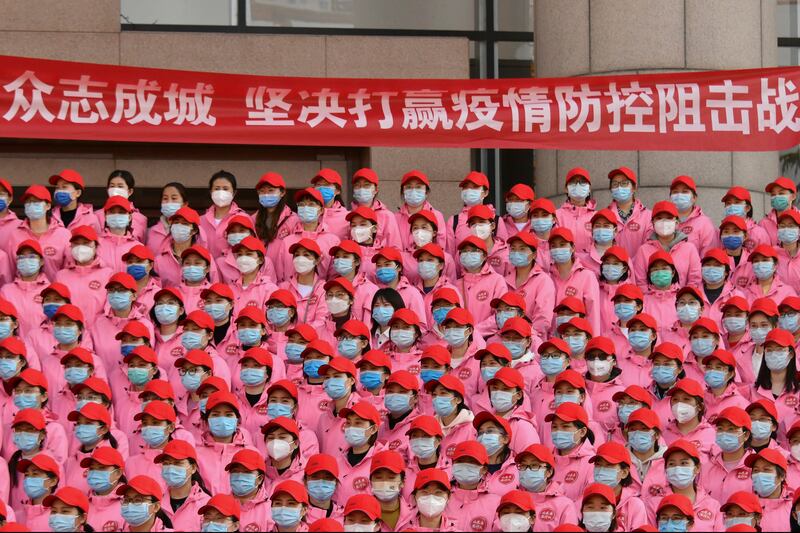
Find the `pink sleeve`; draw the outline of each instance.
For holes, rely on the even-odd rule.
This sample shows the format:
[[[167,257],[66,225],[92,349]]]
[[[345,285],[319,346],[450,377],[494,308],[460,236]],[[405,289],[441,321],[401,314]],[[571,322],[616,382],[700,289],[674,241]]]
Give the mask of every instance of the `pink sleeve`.
[[[685,285],[695,287],[702,287],[702,279],[700,257],[696,249],[692,246],[689,253],[687,255],[687,277]],[[644,278],[639,278],[637,275],[637,279],[646,279]]]
[[[44,449],[50,454],[57,463],[64,465],[68,455],[69,442],[64,427],[60,424],[56,422],[46,424],[46,434],[47,442]]]
[[[571,500],[564,498],[564,504],[562,508],[559,517],[559,522],[555,525],[560,525],[565,523],[578,524],[579,520],[577,509]]]
[[[626,507],[626,512],[627,530],[631,531],[641,526],[649,523],[648,521],[646,508],[642,500],[638,498],[632,498],[628,500]]]
[[[636,280],[647,280],[647,275],[646,266],[648,257],[647,256],[650,252],[650,246],[643,245],[638,251],[632,260],[634,276]]]
[[[583,285],[583,298],[587,313],[586,317],[592,327],[595,337],[602,332],[600,315],[602,308],[600,301],[599,287],[596,278],[586,270]]]
[[[512,438],[510,446],[515,455],[520,453],[527,447],[532,444],[536,444],[540,443],[540,438],[532,422],[528,420],[523,420],[517,419],[512,427]]]
[[[550,277],[543,275],[535,287],[533,294],[526,294],[526,298],[528,305],[527,313],[532,323],[532,328],[539,333],[542,338],[546,338],[550,335],[550,331],[553,318],[553,310],[555,306],[555,287]]]

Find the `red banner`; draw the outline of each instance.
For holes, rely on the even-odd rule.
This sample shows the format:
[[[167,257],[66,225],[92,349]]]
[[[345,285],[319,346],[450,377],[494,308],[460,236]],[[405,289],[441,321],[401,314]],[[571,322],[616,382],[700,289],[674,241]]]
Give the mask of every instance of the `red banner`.
[[[292,145],[584,149],[607,150],[682,150],[761,151],[785,149],[800,144],[800,118],[798,111],[800,68],[787,68],[550,79],[517,79],[483,80],[295,78],[253,76],[128,67],[0,56],[0,137],[112,141]]]

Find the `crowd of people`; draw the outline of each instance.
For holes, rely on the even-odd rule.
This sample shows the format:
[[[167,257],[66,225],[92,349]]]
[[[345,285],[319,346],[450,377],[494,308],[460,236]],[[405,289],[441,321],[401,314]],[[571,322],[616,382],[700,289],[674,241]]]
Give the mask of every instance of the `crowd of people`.
[[[756,222],[749,190],[734,186],[721,198],[726,216],[717,224],[699,209],[697,184],[689,175],[674,178],[667,197],[649,209],[638,198],[636,173],[622,166],[599,180],[580,167],[568,171],[564,181],[565,202],[558,207],[522,183],[505,193],[503,215],[486,201],[491,186],[485,175],[471,171],[460,183],[463,208],[449,219],[428,202],[432,183],[416,169],[401,177],[402,204],[395,212],[381,201],[379,177],[367,167],[351,176],[352,206],[343,205],[343,177],[324,168],[289,199],[284,178],[269,171],[252,190],[239,190],[234,174],[220,170],[209,179],[210,206],[202,215],[190,206],[182,183],[168,183],[162,188],[161,215],[152,226],[133,204],[134,176],[121,169],[109,175],[106,203],[96,207],[81,201],[85,181],[77,171],[66,169],[15,197],[10,182],[0,179],[0,527],[0,531],[775,531],[800,531],[800,410],[796,348],[800,334],[800,212],[794,209],[796,185],[784,176],[766,185],[772,210]],[[613,202],[598,210],[591,191],[609,186]],[[237,206],[236,198],[257,193],[259,208],[251,214]]]

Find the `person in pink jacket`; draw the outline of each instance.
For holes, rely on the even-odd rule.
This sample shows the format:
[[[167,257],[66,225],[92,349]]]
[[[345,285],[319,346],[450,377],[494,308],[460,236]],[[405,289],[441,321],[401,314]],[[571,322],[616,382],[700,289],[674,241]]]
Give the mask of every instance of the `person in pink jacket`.
[[[728,531],[735,530],[742,527],[749,526],[754,530],[759,530],[762,519],[763,509],[758,496],[750,490],[742,490],[734,493],[721,505],[721,510],[724,515],[724,519],[723,523]]]
[[[795,296],[791,296],[783,299],[779,304],[779,326],[793,334],[796,340],[800,334],[800,310],[800,297]]]
[[[70,479],[75,486],[83,490],[88,490],[88,482],[81,474],[80,464],[83,458],[90,457],[97,447],[110,446],[117,449],[123,458],[127,460],[129,453],[129,445],[127,436],[118,431],[114,426],[109,411],[102,405],[90,401],[78,410],[71,412],[66,419],[75,423],[72,439],[70,443],[70,454],[64,466],[66,478]]]
[[[625,351],[620,351],[617,344],[617,364],[622,372],[622,383],[628,385],[646,385],[650,379],[651,367],[650,357],[658,339],[657,323],[651,315],[644,313],[640,313],[635,315],[627,321],[627,346]],[[629,294],[634,297],[637,295]]]
[[[716,230],[710,218],[704,214],[701,208],[696,205],[697,197],[697,189],[694,179],[689,176],[682,175],[675,178],[670,185],[670,200],[677,208],[679,219],[679,230],[687,236],[690,243],[694,245],[701,257],[707,250],[715,245]]]
[[[411,493],[417,477],[423,472],[432,468],[438,468],[449,470],[450,460],[445,454],[445,450],[441,446],[444,435],[440,423],[433,415],[419,415],[411,421],[406,432],[409,444],[408,464],[405,479],[406,485],[402,492],[407,495]]]
[[[623,427],[621,441],[608,441],[622,443],[630,451],[631,465],[631,471],[634,479],[640,487],[656,477],[659,470],[664,468],[662,456],[666,446],[661,437],[661,421],[657,414],[648,407],[648,403],[643,402],[638,405],[634,404],[625,404],[625,407],[631,407],[635,409],[628,415]],[[649,393],[642,388],[634,389],[628,387],[627,391],[649,402]],[[625,395],[628,401],[639,401],[629,396]],[[646,405],[640,408],[639,405]]]
[[[155,464],[161,465],[161,475],[168,488],[164,500],[165,504],[163,508],[176,530],[198,530],[201,522],[198,516],[198,511],[210,500],[210,494],[200,473],[198,466],[198,458],[195,449],[190,443],[180,440],[173,440],[168,443],[161,454],[154,459]]]
[[[774,329],[767,334],[764,344],[764,354],[756,376],[756,380],[751,390],[751,400],[755,401],[762,398],[774,400],[780,420],[787,420],[787,424],[796,419],[797,393],[799,387],[797,375],[796,350],[793,337],[788,331],[780,329]]]
[[[237,191],[237,182],[234,174],[221,170],[213,174],[209,182],[209,191],[213,205],[201,216],[200,225],[204,230],[208,240],[207,245],[213,257],[218,257],[225,247],[226,241],[224,235],[229,220],[234,216],[246,214],[234,201]]]
[[[91,204],[78,202],[85,189],[83,177],[76,171],[72,169],[64,169],[60,173],[50,176],[48,183],[54,187],[54,202],[55,206],[52,211],[53,218],[60,221],[64,227],[71,230],[79,226],[86,225],[91,227],[96,231],[100,232],[100,226]]]
[[[586,350],[586,346],[593,336],[593,328],[585,318],[575,317],[566,322],[561,324],[556,330],[559,336],[564,339],[569,346],[570,350],[569,354],[571,359],[570,364],[571,368],[580,373],[584,373],[587,369],[585,356]]]
[[[391,360],[385,352],[373,349],[366,352],[356,364],[359,374],[359,382],[360,388],[357,392],[361,399],[371,402],[376,408],[383,403],[384,384],[392,370],[392,364]]]
[[[535,196],[533,189],[528,185],[521,183],[517,183],[511,187],[505,195],[505,210],[506,214],[497,221],[497,235],[503,240],[508,241],[508,238],[521,232],[531,232],[531,221],[532,203],[534,202]]]
[[[728,260],[723,262],[723,266],[728,267],[727,277],[734,286],[741,287],[747,284],[753,276],[752,267],[748,259],[750,252],[756,247],[746,248],[745,244],[747,240],[746,223],[743,218],[733,215],[729,215],[722,220],[719,226],[720,243]],[[705,282],[708,274],[715,274],[707,271],[700,271]],[[716,276],[712,276],[708,281],[719,282],[717,271]],[[709,248],[703,256],[715,250],[717,248]],[[786,271],[786,266],[779,274],[783,275]]]
[[[233,456],[230,463],[225,466],[225,470],[228,472],[232,494],[238,501],[241,507],[241,513],[240,522],[244,531],[258,530],[271,518],[268,499],[270,485],[266,477],[266,465],[263,457],[257,452],[246,449],[238,452]]]
[[[704,314],[721,325],[722,313],[722,308],[725,302],[733,296],[741,293],[736,283],[735,273],[731,269],[732,263],[725,251],[719,248],[711,248],[702,259],[703,295],[709,304],[704,310]]]
[[[751,420],[751,435],[750,448],[756,452],[766,448],[777,449],[781,447],[778,443],[778,430],[781,425],[774,402],[763,398],[751,403],[745,408]],[[794,456],[800,456],[800,450],[795,446],[797,439],[793,437],[798,423],[793,423],[786,432],[786,438],[789,442],[789,449],[793,465],[798,459]],[[790,486],[798,485],[795,481],[797,474],[788,474]],[[789,425],[784,422],[784,426]]]
[[[131,198],[134,194],[135,180],[133,176],[129,171],[123,170],[113,170],[107,178],[107,191],[108,198],[119,197],[124,199],[130,202],[132,207],[132,234],[135,239],[141,242],[144,242],[147,226],[147,218],[137,209],[133,205]],[[99,209],[94,212],[100,229],[106,226],[105,215],[103,209]]]
[[[157,481],[148,475],[138,475],[133,477],[125,484],[116,489],[115,494],[121,497],[121,503],[120,514],[125,522],[124,529],[136,531],[171,531],[172,523],[162,508],[163,490]]]
[[[427,330],[427,315],[422,296],[418,289],[410,283],[403,273],[403,262],[402,255],[398,249],[393,247],[380,248],[373,256],[371,260],[375,265],[375,276],[379,288],[390,288],[396,290],[401,296],[407,308],[414,311],[420,319],[423,330]]]
[[[753,218],[753,214],[752,199],[749,190],[744,187],[734,186],[729,189],[721,199],[724,205],[724,212],[725,216],[736,216],[745,220],[746,226],[747,238],[745,242],[745,249],[752,250],[757,244],[770,244],[771,242],[767,233],[762,227],[757,224]],[[718,242],[716,246],[720,246]]]
[[[653,379],[648,389],[656,399],[653,409],[658,413],[662,420],[666,420],[671,414],[671,409],[669,391],[673,388],[677,381],[685,376],[683,369],[684,359],[684,353],[680,346],[673,343],[665,342],[654,346],[649,357],[652,363],[650,374]]]
[[[43,252],[38,242],[34,240],[27,240],[20,243],[15,251],[16,261],[23,269],[17,268],[15,276],[0,287],[0,297],[12,303],[15,311],[19,334],[35,333],[45,318],[42,309],[40,293],[49,285],[49,281],[42,268],[42,262]]]
[[[342,277],[348,280],[355,289],[355,293],[352,313],[352,317],[365,323],[369,321],[371,311],[370,306],[375,293],[379,288],[366,277],[366,266],[363,262],[362,249],[359,244],[351,240],[343,240],[335,246],[329,249],[329,253],[332,258],[331,265],[333,272],[329,272],[329,278]]]
[[[214,264],[210,253],[205,247],[198,245],[193,245],[182,252],[180,256],[181,272],[181,279],[177,286],[183,296],[187,313],[202,308],[203,303],[202,292],[212,284],[216,282],[216,274],[213,270]]]
[[[469,236],[459,243],[458,247],[460,264],[464,273],[461,279],[456,284],[460,292],[466,309],[471,312],[476,323],[480,323],[492,314],[490,303],[493,299],[501,297],[508,289],[504,278],[490,267],[487,262],[488,252],[484,241],[474,236]]]
[[[436,283],[438,277],[445,277],[449,279],[456,279],[456,265],[452,257],[437,242],[440,227],[434,213],[430,211],[422,210],[409,217],[408,223],[411,234],[410,241],[403,249],[403,265],[404,271],[410,282],[418,287],[422,284],[427,287],[433,287]],[[434,256],[440,260],[442,265],[441,269],[434,268],[436,264],[431,265],[424,262],[420,265],[416,254],[423,249],[439,251]],[[430,261],[427,257],[424,261]]]
[[[719,412],[731,406],[746,408],[749,402],[746,398],[749,393],[749,386],[739,383],[736,377],[736,362],[732,353],[723,349],[717,349],[703,359],[702,365],[704,369],[704,379],[708,391],[705,399],[705,403],[709,419],[713,419]]]
[[[508,246],[504,239],[497,236],[496,219],[494,211],[492,207],[485,205],[476,205],[469,209],[467,213],[468,227],[469,225],[471,235],[483,241],[486,247],[488,256],[487,261],[490,267],[503,276],[506,272],[508,261]],[[461,273],[465,272],[463,266],[457,270]]]
[[[694,443],[702,453],[709,454],[714,440],[714,428],[709,424],[705,415],[704,394],[702,386],[695,380],[688,378],[684,378],[677,381],[667,394],[670,398],[672,417],[664,429],[664,438],[668,445],[678,439],[686,439]]]
[[[325,454],[316,454],[308,457],[304,472],[304,481],[309,497],[309,504],[307,512],[308,520],[312,521],[327,516],[341,515],[343,507],[335,495],[339,484],[339,467],[336,460],[333,456]]]
[[[472,207],[483,204],[489,193],[490,187],[488,178],[482,173],[475,171],[471,171],[459,184],[463,206],[458,213],[448,218],[447,225],[448,243],[449,247],[447,250],[451,255],[455,256],[457,250],[456,246],[471,234],[468,224],[468,212]],[[494,210],[490,203],[490,207]]]
[[[164,288],[154,294],[154,304],[150,310],[149,316],[154,327],[154,346],[159,355],[159,359],[168,367],[182,354],[181,345],[181,333],[180,324],[186,317],[182,294],[177,288]]]
[[[723,337],[724,346],[733,353],[737,363],[737,376],[742,383],[752,383],[756,379],[753,367],[752,356],[754,349],[754,344],[749,335],[748,326],[749,302],[740,295],[734,295],[723,302],[720,308],[722,315],[720,322],[725,333]],[[767,319],[766,324],[773,327]]]
[[[209,352],[201,348],[190,348],[183,347],[184,354],[175,360],[169,381],[178,393],[178,408],[180,412],[188,413],[196,407],[199,400],[197,391],[202,382],[209,377],[213,376],[221,378],[230,389],[230,371],[224,360],[215,352]],[[201,316],[190,316],[185,324],[197,328],[203,327],[193,321],[205,320]],[[188,330],[183,333],[186,345],[189,338],[186,334],[195,335],[200,331]]]
[[[660,531],[671,530],[668,528],[677,528],[682,531],[685,526],[687,531],[695,531],[695,514],[691,500],[685,496],[680,494],[672,494],[662,499],[656,510],[656,520]]]
[[[420,369],[419,363],[421,352],[420,342],[421,338],[422,326],[415,312],[409,309],[398,309],[393,315],[389,323],[390,331],[389,342],[381,346],[381,350],[385,351],[391,360],[394,370],[406,370],[415,375],[419,375]]]
[[[407,482],[406,475],[406,463],[402,454],[394,450],[383,450],[373,456],[370,465],[370,486],[372,494],[380,502],[381,514],[380,524],[383,531],[395,531],[398,525],[405,523],[411,520],[414,514],[414,509],[410,498],[405,498],[402,494]]]
[[[577,244],[573,233],[565,228],[556,228],[550,232],[549,241],[552,263],[548,268],[556,290],[555,301],[559,302],[569,295],[583,301],[587,314],[587,319],[595,331],[599,331],[601,326],[600,311],[599,288],[596,275],[587,269],[576,256]]]
[[[673,324],[678,320],[675,304],[677,294],[681,287],[680,275],[678,270],[676,258],[669,252],[662,250],[656,250],[648,259],[645,277],[640,280],[648,280],[644,293],[644,311],[654,317],[663,330]]]
[[[765,186],[765,192],[770,195],[770,205],[772,209],[764,216],[758,224],[767,234],[769,241],[767,244],[774,246],[778,244],[777,233],[777,227],[778,223],[777,216],[788,209],[792,208],[796,200],[797,190],[796,186],[793,180],[789,178],[781,176]]]
[[[288,290],[292,293],[297,302],[298,321],[302,323],[311,323],[319,319],[324,315],[325,307],[324,287],[325,281],[321,274],[323,268],[320,263],[322,253],[316,242],[310,239],[304,238],[289,247],[289,253],[293,256],[294,274],[285,281],[280,284],[280,288]]]
[[[635,478],[632,472],[632,462],[629,452],[622,444],[614,442],[606,442],[597,448],[596,455],[589,460],[590,464],[594,464],[593,477],[595,483],[599,483],[611,488],[616,499],[617,526],[626,531],[647,523],[646,508],[639,495],[638,487],[634,486]]]
[[[66,434],[60,424],[46,418],[46,411],[35,408],[26,408],[18,411],[10,423],[11,445],[4,443],[4,454],[3,462],[13,467],[22,461],[30,459],[40,454],[45,454],[63,468],[65,467],[68,455]],[[12,486],[16,485],[17,481],[13,481]]]
[[[513,268],[509,270],[505,277],[508,286],[526,300],[525,315],[529,317],[532,327],[540,338],[547,338],[552,321],[552,310],[555,305],[556,291],[554,283],[546,271],[538,265],[536,259],[539,244],[534,236],[527,232],[520,232],[509,237],[507,242],[510,248],[509,255],[509,261]]]
[[[485,411],[478,414],[472,422],[476,432],[476,439],[486,450],[488,460],[486,464],[487,472],[482,482],[490,492],[501,493],[518,484],[518,471],[512,456],[515,452],[511,447],[511,443],[515,436],[511,421],[498,414]],[[525,432],[526,427],[515,420],[515,427]],[[534,440],[538,440],[537,436],[533,433]],[[518,445],[520,451],[524,448]],[[531,423],[526,418],[526,422]]]
[[[178,209],[174,214],[169,217],[169,237],[164,240],[160,248],[155,251],[155,269],[159,276],[164,287],[178,286],[182,277],[181,256],[184,251],[195,244],[202,244],[199,213],[187,206]]]
[[[99,247],[97,232],[90,226],[75,226],[72,231],[71,246],[71,254],[65,263],[65,267],[56,274],[55,281],[65,284],[74,296],[74,304],[78,306],[87,317],[93,317],[99,314],[105,305],[106,295],[103,289],[114,271],[110,266],[106,266],[98,254]]]
[[[604,432],[605,437],[611,434],[618,424],[618,420],[613,401],[614,395],[624,389],[624,381],[622,377],[622,370],[618,368],[613,341],[607,337],[599,336],[593,338],[588,342],[586,347],[587,375],[586,389],[592,403],[594,420]]]
[[[612,201],[607,208],[617,215],[619,222],[616,241],[630,256],[634,256],[638,249],[646,240],[652,232],[651,213],[637,197],[638,183],[636,174],[629,167],[620,167],[609,172],[609,185]]]
[[[30,531],[44,531],[49,529],[48,519],[49,509],[42,504],[46,498],[55,492],[62,477],[60,465],[47,455],[43,453],[19,461],[14,469],[15,479],[19,479],[15,483],[18,494],[13,496],[9,502],[14,510],[17,519],[28,527]]]
[[[489,474],[489,458],[485,447],[476,440],[465,440],[455,446],[452,458],[453,462],[452,473],[454,480],[452,491],[445,510],[445,515],[455,518],[458,531],[490,531],[493,520],[493,512],[500,500],[500,495],[496,492],[491,490],[487,481]]]
[[[561,485],[566,496],[573,499],[578,497],[583,491],[585,486],[590,482],[591,468],[588,460],[595,455],[594,443],[595,437],[589,428],[589,419],[584,408],[574,402],[564,402],[545,417],[545,422],[551,422],[551,441],[554,446],[554,456],[556,464],[555,473],[553,480]]]
[[[349,360],[343,357],[333,357],[325,364],[320,367],[318,373],[324,377],[323,388],[327,396],[327,400],[324,407],[320,404],[320,411],[313,427],[318,439],[322,444],[321,453],[337,454],[339,448],[345,445],[341,437],[344,420],[339,416],[342,410],[359,400],[355,392],[355,388],[357,372],[354,364]]]
[[[647,280],[649,258],[657,251],[665,251],[670,253],[675,261],[681,285],[700,286],[702,280],[700,264],[700,255],[695,247],[688,240],[688,236],[679,230],[677,226],[679,218],[678,212],[674,204],[668,201],[662,201],[655,204],[652,212],[654,232],[637,251],[633,261],[634,277],[638,280]]]
[[[30,367],[40,371],[40,365],[37,358],[29,353],[23,341],[19,337],[12,336],[0,341],[0,378],[2,386],[0,389],[0,396],[3,402],[7,402],[11,397],[11,389],[6,387],[15,378],[20,375],[21,372]],[[0,439],[2,436],[2,430],[0,430]]]
[[[800,212],[794,209],[790,209],[778,216],[778,237],[779,245],[776,251],[779,256],[779,261],[777,267],[777,272],[779,277],[784,280],[796,291],[800,286],[795,279],[800,268],[800,261],[798,239],[800,235]]]
[[[81,462],[81,467],[85,469],[84,473],[90,490],[89,495],[90,510],[88,524],[99,531],[112,530],[120,530],[123,525],[121,515],[122,498],[116,494],[116,489],[124,483],[125,459],[113,448],[104,446],[96,448],[90,457],[84,458]]]
[[[596,204],[591,197],[591,180],[588,171],[583,168],[577,167],[567,171],[564,188],[566,199],[558,209],[556,215],[560,227],[570,230],[576,238],[575,246],[578,251],[588,249],[592,241],[590,220],[594,213]]]
[[[377,442],[381,419],[379,412],[368,402],[360,401],[347,408],[341,410],[338,415],[345,420],[343,431],[345,443],[334,456],[338,459],[339,477],[340,485],[337,492],[337,501],[347,501],[352,495],[367,494],[369,485],[369,469],[372,457],[383,448]]]
[[[321,206],[325,207],[325,222],[333,233],[340,239],[345,239],[349,234],[349,228],[345,221],[345,217],[349,211],[343,206],[341,200],[341,195],[343,183],[340,174],[335,170],[328,168],[322,168],[311,180],[312,187],[319,192],[322,201]]]
[[[338,346],[338,337],[337,333],[344,324],[351,321],[356,322],[354,315],[355,290],[352,284],[345,278],[334,278],[324,284],[326,309],[323,315],[313,325],[319,329],[320,337]],[[371,335],[365,325],[366,331],[366,341]],[[356,353],[351,351],[350,358],[354,358]]]
[[[74,396],[70,390],[71,387],[83,382],[91,377],[108,380],[102,363],[95,355],[83,348],[79,347],[72,349],[63,356],[60,361],[63,372],[58,376],[56,381],[47,381],[52,391],[52,409],[60,420],[65,420],[67,414],[74,409]]]
[[[256,236],[256,232],[252,217],[245,215],[237,215],[229,219],[228,224],[226,228],[225,235],[227,245],[223,250],[219,256],[215,258],[220,276],[220,280],[226,283],[231,283],[241,275],[238,266],[236,257],[232,252],[232,248],[243,241],[247,237],[251,237]],[[274,279],[274,267],[272,267],[271,278]]]
[[[266,454],[266,476],[274,484],[286,480],[292,479],[298,481],[302,481],[304,474],[303,470],[308,456],[313,455],[319,452],[316,440],[312,438],[313,443],[303,442],[300,429],[294,420],[284,417],[278,417],[271,420],[260,429],[264,439]]]
[[[267,172],[260,177],[255,189],[258,195],[259,205],[256,211],[252,216],[256,236],[268,246],[274,241],[282,239],[288,235],[291,227],[297,224],[297,216],[291,210],[287,204],[286,185],[284,178],[276,172]]]
[[[183,207],[188,207],[187,192],[185,187],[182,183],[174,182],[170,182],[161,187],[161,193],[160,216],[157,222],[146,230],[146,237],[143,241],[146,245],[154,254],[161,250],[164,244],[170,237],[170,224],[169,220],[177,211]],[[201,242],[205,242],[204,238]]]
[[[753,276],[746,285],[740,288],[749,299],[768,297],[778,302],[789,296],[797,295],[795,290],[777,275],[777,267],[779,256],[774,247],[766,245],[759,245],[749,254],[748,261],[752,264]]]
[[[784,531],[788,529],[790,516],[793,509],[792,498],[792,489],[786,484],[786,472],[788,468],[785,456],[779,450],[765,449],[755,454],[749,455],[745,461],[745,465],[751,468],[752,487],[753,491],[758,497],[764,512],[759,525],[766,531]]]
[[[274,281],[274,274],[272,266],[266,256],[266,250],[262,242],[254,237],[247,237],[232,248],[241,275],[229,283],[236,295],[236,303],[235,308],[237,312],[247,306],[253,306],[262,307],[268,296],[278,289]]]
[[[547,447],[541,444],[532,444],[516,455],[515,459],[519,473],[519,486],[529,494],[536,508],[536,521],[532,530],[545,532],[554,531],[559,524],[578,522],[575,503],[563,495],[560,485],[552,481],[555,474],[556,463],[552,453]]]
[[[578,257],[583,265],[598,276],[601,274],[602,257],[609,248],[616,245],[616,240],[617,230],[619,223],[616,214],[611,210],[607,208],[598,211],[594,213],[590,220],[591,241],[586,249],[580,250],[576,250]]]
[[[714,499],[721,502],[727,501],[728,497],[735,492],[742,490],[749,490],[752,486],[749,469],[744,464],[748,451],[746,446],[751,436],[751,419],[744,409],[737,407],[729,407],[720,412],[714,420],[716,431],[715,443],[702,469],[700,482]]]
[[[486,340],[492,340],[499,339],[499,332],[508,320],[515,317],[526,317],[527,301],[518,293],[513,291],[509,291],[499,298],[495,298],[490,302],[490,306],[494,314],[481,323],[476,325],[476,333]],[[547,336],[551,327],[552,317],[545,324],[541,318],[536,319],[543,334],[539,335],[539,330],[535,331],[538,336]],[[456,297],[456,301],[453,305],[458,304],[460,307],[460,301]],[[526,292],[526,296],[532,297],[533,296]],[[552,309],[548,312],[552,316]],[[457,297],[457,292],[453,291]]]
[[[103,208],[105,219],[105,225],[99,235],[97,253],[104,264],[115,272],[124,271],[125,265],[121,258],[126,253],[134,246],[142,243],[133,236],[132,229],[132,218],[133,206],[128,200],[120,196],[113,196],[108,199]]]
[[[435,225],[440,231],[433,241],[444,249],[449,249],[448,245],[445,219],[441,212],[435,209],[430,203],[428,197],[430,190],[430,182],[426,174],[420,170],[415,169],[405,173],[401,179],[401,194],[404,201],[395,215],[403,249],[407,248],[412,241],[411,221],[410,217],[421,211],[428,211],[434,215]]]
[[[416,513],[403,523],[398,523],[395,531],[412,529],[416,531],[458,531],[456,519],[445,512],[451,495],[452,486],[447,472],[439,468],[431,468],[421,471],[414,481],[412,494]],[[476,522],[479,526],[483,522]]]
[[[46,188],[40,185],[32,185],[26,190],[21,199],[24,205],[25,213],[25,219],[8,234],[6,248],[10,253],[18,248],[19,243],[26,240],[33,240],[38,242],[42,250],[40,266],[44,271],[48,278],[52,280],[58,271],[63,267],[69,245],[70,233],[59,221],[52,218],[50,211],[52,200],[50,193]],[[12,271],[19,270],[19,263]],[[29,267],[34,263],[29,260]]]
[[[472,425],[474,415],[465,403],[466,393],[462,381],[452,374],[445,374],[441,378],[432,380],[425,384],[425,391],[432,395],[432,404],[434,413],[441,426],[444,436],[441,446],[445,456],[451,461],[456,445],[461,442],[470,439],[474,433]]]
[[[356,171],[352,177],[353,197],[354,201],[352,205],[353,210],[359,207],[366,207],[373,210],[378,218],[378,224],[381,234],[379,238],[385,246],[402,247],[402,239],[396,218],[396,214],[389,209],[377,198],[379,181],[377,174],[371,168],[363,168]]]

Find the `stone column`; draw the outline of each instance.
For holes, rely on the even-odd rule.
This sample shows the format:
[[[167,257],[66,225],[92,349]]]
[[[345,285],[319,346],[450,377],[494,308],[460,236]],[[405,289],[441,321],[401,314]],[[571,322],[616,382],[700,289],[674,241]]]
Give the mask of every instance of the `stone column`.
[[[776,66],[777,61],[777,41],[775,29],[776,0],[534,0],[535,59],[537,76],[550,77],[756,68]],[[730,186],[739,185],[751,189],[755,218],[760,217],[769,205],[763,187],[780,172],[777,152],[690,152],[537,150],[534,157],[537,195],[552,197],[563,194],[563,182],[566,171],[575,166],[584,166],[591,174],[598,205],[607,205],[610,199],[606,174],[613,168],[624,165],[634,169],[639,177],[639,197],[648,205],[667,197],[669,183],[676,175],[687,174],[695,178],[699,188],[700,205],[714,221],[722,218],[721,197]]]

